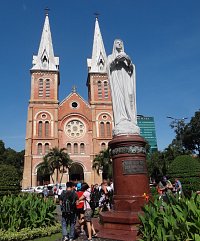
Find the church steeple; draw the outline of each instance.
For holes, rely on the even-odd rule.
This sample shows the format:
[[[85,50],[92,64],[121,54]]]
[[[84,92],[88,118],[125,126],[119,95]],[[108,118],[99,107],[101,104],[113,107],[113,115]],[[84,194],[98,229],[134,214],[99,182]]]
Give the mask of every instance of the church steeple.
[[[38,54],[33,56],[33,65],[32,70],[41,70],[58,71],[59,69],[59,58],[54,56],[53,46],[52,42],[50,26],[48,13],[46,13],[46,15],[43,30],[39,47]]]
[[[93,42],[92,59],[87,59],[88,69],[90,73],[106,73],[106,66],[107,58],[105,50],[101,33],[98,21],[98,18],[96,18],[95,25],[94,38]]]

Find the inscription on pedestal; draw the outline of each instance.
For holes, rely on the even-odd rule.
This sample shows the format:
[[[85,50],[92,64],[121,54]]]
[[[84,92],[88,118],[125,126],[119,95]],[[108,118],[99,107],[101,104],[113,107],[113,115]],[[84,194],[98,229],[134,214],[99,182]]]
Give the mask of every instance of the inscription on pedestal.
[[[124,175],[132,174],[147,173],[145,166],[145,161],[143,160],[124,160],[123,162],[122,160],[122,165],[123,171],[122,171]]]

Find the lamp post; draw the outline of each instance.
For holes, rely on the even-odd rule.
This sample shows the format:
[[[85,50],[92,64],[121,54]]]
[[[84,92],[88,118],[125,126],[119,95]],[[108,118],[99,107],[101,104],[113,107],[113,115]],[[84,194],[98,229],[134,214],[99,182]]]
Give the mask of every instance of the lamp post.
[[[172,129],[174,129],[177,136],[177,138],[178,144],[182,152],[183,147],[182,142],[182,129],[183,129],[185,125],[184,121],[189,118],[185,117],[181,118],[176,118],[169,116],[166,117],[173,120],[172,121],[170,125]]]

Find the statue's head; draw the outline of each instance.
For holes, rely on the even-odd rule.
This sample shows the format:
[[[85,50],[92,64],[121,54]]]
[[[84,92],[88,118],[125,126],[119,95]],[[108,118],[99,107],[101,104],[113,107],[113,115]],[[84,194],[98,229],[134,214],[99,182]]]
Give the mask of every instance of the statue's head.
[[[114,42],[113,51],[115,52],[116,50],[119,54],[119,52],[124,52],[124,45],[122,40],[118,39],[117,38]]]

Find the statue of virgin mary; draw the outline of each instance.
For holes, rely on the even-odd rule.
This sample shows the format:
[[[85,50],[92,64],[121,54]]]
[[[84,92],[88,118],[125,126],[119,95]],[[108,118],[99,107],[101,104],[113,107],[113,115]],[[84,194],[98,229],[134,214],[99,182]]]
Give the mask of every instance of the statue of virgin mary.
[[[122,40],[118,39],[114,41],[113,50],[112,54],[108,56],[108,76],[110,84],[111,90],[113,108],[114,118],[114,123],[113,136],[122,135],[134,134],[136,135],[140,134],[140,130],[137,124],[136,101],[136,90],[135,67],[131,61],[129,57],[124,51],[124,46]]]

